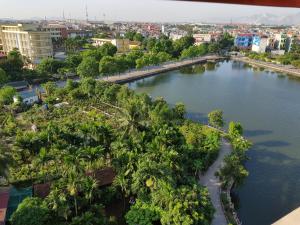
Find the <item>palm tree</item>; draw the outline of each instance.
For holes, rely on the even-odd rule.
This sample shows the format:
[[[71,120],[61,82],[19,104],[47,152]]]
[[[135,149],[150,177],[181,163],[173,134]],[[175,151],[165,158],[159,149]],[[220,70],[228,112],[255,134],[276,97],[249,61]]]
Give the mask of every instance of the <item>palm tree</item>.
[[[84,177],[82,183],[83,187],[83,191],[86,199],[89,201],[90,205],[92,204],[93,196],[94,192],[97,188],[98,186],[98,182],[94,179],[90,177],[86,176],[88,177]]]
[[[8,153],[7,149],[5,149],[1,147],[0,148],[0,176],[7,177],[8,173],[9,165],[11,161],[11,157]]]

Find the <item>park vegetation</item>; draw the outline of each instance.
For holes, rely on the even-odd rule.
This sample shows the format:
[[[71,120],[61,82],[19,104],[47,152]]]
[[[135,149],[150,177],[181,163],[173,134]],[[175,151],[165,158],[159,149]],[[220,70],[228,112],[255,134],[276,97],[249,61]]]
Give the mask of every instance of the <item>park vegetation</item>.
[[[194,45],[195,41],[193,37],[188,35],[174,41],[163,34],[158,38],[145,38],[139,33],[132,31],[126,33],[124,38],[140,42],[142,46],[138,49],[134,49],[126,53],[118,53],[117,49],[114,45],[107,43],[99,47],[95,47],[89,44],[86,38],[69,38],[63,41],[67,53],[67,57],[63,62],[52,58],[48,58],[42,59],[40,63],[33,69],[28,69],[28,66],[31,62],[23,56],[15,49],[9,53],[6,59],[0,60],[0,86],[9,81],[13,81],[26,80],[31,82],[35,80],[44,81],[60,78],[66,79],[70,75],[78,75],[82,78],[90,77],[107,76],[119,74],[129,70],[146,68],[152,66],[156,66],[168,61],[186,59],[205,55],[211,53],[218,53],[222,50],[233,45],[233,40],[231,36],[226,33],[220,41],[208,44],[202,44],[198,46]]]
[[[53,82],[44,83],[45,93],[42,100],[48,104],[37,104],[25,109],[20,105],[3,103],[0,116],[1,153],[0,162],[0,174],[6,177],[8,183],[17,186],[27,186],[40,183],[51,183],[50,192],[46,198],[32,197],[24,199],[10,219],[12,225],[24,224],[28,225],[57,224],[61,225],[98,224],[118,224],[141,225],[160,224],[164,225],[175,224],[183,224],[187,225],[198,224],[209,225],[212,219],[214,212],[207,189],[197,183],[198,174],[206,170],[217,157],[220,145],[220,132],[204,125],[185,119],[185,106],[179,102],[172,109],[163,98],[151,99],[147,94],[136,94],[127,87],[95,80],[90,78],[86,78],[79,82],[68,80],[64,88],[57,88]],[[87,175],[106,168],[113,168],[116,175],[111,185],[102,186],[94,176]],[[210,122],[217,127],[222,126],[220,119],[222,113],[216,111],[210,114]],[[240,143],[233,142],[238,156]],[[237,128],[233,128],[230,135],[235,137]],[[227,177],[227,169],[223,169],[222,176]],[[112,209],[121,213],[116,215]]]

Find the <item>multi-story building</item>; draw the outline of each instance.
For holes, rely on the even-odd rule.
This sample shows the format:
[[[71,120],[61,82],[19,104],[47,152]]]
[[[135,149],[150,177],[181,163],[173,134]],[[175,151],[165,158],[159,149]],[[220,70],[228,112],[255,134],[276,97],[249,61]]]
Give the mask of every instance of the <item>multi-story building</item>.
[[[48,57],[52,57],[53,53],[53,49],[52,45],[51,36],[49,32],[39,31],[37,26],[33,24],[18,24],[16,25],[2,25],[0,28],[1,32],[0,33],[2,41],[3,47],[3,52],[6,54],[16,48],[20,51],[21,54],[31,60],[31,62],[35,64],[39,63],[41,59]]]
[[[291,48],[292,42],[292,38],[285,34],[279,33],[280,34],[275,34],[276,45],[276,49],[279,50],[283,50],[287,52],[289,52]]]
[[[264,36],[254,36],[253,38],[252,47],[252,51],[259,53],[263,53],[266,52],[267,48],[269,44],[269,40],[268,37]]]
[[[45,31],[50,32],[51,38],[55,40],[58,40],[63,38],[67,38],[68,36],[67,28],[65,26],[58,24],[48,24],[47,26],[43,26],[41,29],[41,31]]]
[[[234,43],[235,46],[242,49],[251,49],[252,47],[253,38],[253,34],[240,34],[236,36]]]
[[[69,38],[81,37],[84,38],[91,38],[93,36],[93,32],[88,30],[67,30],[67,34]]]
[[[208,43],[212,42],[212,36],[211,34],[207,34],[204,33],[200,34],[194,34],[193,36],[195,40],[195,45],[199,45],[204,43]]]

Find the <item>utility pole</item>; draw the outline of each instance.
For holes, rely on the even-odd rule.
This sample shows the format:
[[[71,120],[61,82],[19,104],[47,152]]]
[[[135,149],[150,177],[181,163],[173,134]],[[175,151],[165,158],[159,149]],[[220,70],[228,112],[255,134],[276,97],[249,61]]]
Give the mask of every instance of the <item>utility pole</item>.
[[[65,21],[65,14],[63,9],[63,21]]]
[[[85,7],[86,17],[86,22],[88,22],[88,12],[87,3]]]

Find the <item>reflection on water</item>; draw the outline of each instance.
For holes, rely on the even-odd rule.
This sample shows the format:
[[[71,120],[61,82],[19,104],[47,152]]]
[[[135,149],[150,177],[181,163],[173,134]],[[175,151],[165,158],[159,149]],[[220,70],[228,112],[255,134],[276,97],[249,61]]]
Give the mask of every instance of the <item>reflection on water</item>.
[[[212,71],[216,69],[216,63],[214,62],[207,62],[205,65],[205,69],[208,71]]]
[[[299,132],[300,124],[300,79],[283,75],[279,73],[259,69],[242,62],[225,61],[213,65],[205,66],[205,72],[200,65],[170,72],[131,83],[129,86],[139,92],[145,92],[154,97],[163,96],[170,105],[179,102],[184,102],[188,111],[187,117],[193,120],[207,122],[206,114],[214,109],[222,109],[227,123],[232,120],[241,122],[245,128],[245,136],[255,144],[247,153],[250,159],[246,164],[250,174],[242,187],[233,192],[238,197],[239,205],[238,213],[244,225],[265,225],[270,224],[295,208],[300,206],[300,136]],[[202,74],[190,76],[186,74]]]
[[[204,65],[200,64],[201,65],[195,65],[181,68],[179,71],[181,72],[179,73],[186,74],[203,74],[205,71],[206,67]]]

